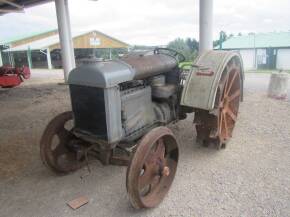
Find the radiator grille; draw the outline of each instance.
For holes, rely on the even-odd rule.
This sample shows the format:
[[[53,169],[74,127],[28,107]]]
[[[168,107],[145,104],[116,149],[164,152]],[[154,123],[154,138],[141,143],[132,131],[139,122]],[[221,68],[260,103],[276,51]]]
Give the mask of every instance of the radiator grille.
[[[74,114],[75,128],[78,132],[84,132],[85,134],[92,135],[103,140],[107,140],[107,129],[105,107],[104,94],[104,90],[101,88],[83,86],[75,85],[70,85],[70,92],[71,96],[72,108]]]

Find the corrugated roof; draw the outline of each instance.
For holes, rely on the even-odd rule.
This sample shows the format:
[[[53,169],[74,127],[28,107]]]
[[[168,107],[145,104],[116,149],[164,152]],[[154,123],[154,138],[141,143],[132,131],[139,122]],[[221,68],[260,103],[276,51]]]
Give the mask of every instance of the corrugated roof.
[[[14,48],[9,48],[6,50],[4,51],[24,51],[28,50],[29,47],[31,51],[32,50],[40,50],[45,49],[52,45],[59,43],[59,38],[58,34],[56,35],[50,36],[42,39],[31,42],[17,46],[13,47]]]
[[[10,37],[6,39],[2,39],[2,41],[0,38],[0,45],[8,45],[14,42],[20,41],[26,39],[36,36],[41,35],[55,31],[57,31],[57,29],[51,29],[51,30],[39,32],[27,33],[28,34],[19,35],[15,37]]]
[[[260,33],[247,35],[237,36],[231,38],[226,41],[222,43],[222,49],[235,49],[252,48],[256,47],[256,48],[277,47],[290,47],[290,32],[272,32],[270,33]],[[219,46],[215,47],[218,49]]]
[[[31,50],[40,50],[45,49],[53,45],[55,45],[59,43],[59,36],[58,34],[56,35],[50,36],[42,39],[27,43],[22,45],[16,46],[12,48],[7,49],[4,51],[24,51],[28,50],[28,47]],[[73,38],[83,35],[93,32],[95,32],[99,34],[101,34],[107,37],[124,44],[124,45],[128,46],[128,44],[107,35],[98,31],[88,31],[84,32],[73,32],[72,35]]]

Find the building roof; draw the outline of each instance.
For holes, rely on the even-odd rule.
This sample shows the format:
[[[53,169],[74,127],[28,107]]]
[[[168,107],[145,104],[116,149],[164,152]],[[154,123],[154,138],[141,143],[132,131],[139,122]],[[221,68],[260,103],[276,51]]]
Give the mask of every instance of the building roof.
[[[23,12],[24,8],[46,3],[51,1],[53,0],[8,0],[10,1],[6,0],[8,1],[0,1],[0,16],[1,16],[7,13],[16,12]]]
[[[25,51],[29,49],[32,50],[41,50],[46,49],[54,45],[56,45],[60,43],[58,34],[55,35],[46,37],[46,38],[41,39],[30,42],[11,48],[6,49],[5,51],[9,51],[13,52],[16,51]],[[124,47],[130,46],[128,44],[112,37],[98,31],[87,31],[85,32],[74,32],[72,33],[72,37],[75,38],[84,35],[94,32],[96,33],[104,36],[120,43],[124,45]]]
[[[283,47],[290,47],[290,32],[272,32],[270,33],[261,33],[245,35],[232,37],[225,41],[222,45],[222,49],[238,49],[255,48],[259,48],[276,47],[274,48]],[[215,47],[218,49],[219,46]]]
[[[57,31],[57,29],[53,29],[51,30],[39,32],[28,33],[20,35],[18,35],[14,37],[10,37],[6,39],[0,39],[0,45],[8,45],[12,43],[27,39],[31,38],[32,37],[40,35],[44,35],[44,34],[52,32]]]
[[[7,51],[25,51],[29,49],[32,50],[40,50],[45,49],[52,45],[59,43],[59,38],[58,34],[56,35],[50,36],[42,39],[27,43],[17,46],[16,46],[12,48],[8,48]]]

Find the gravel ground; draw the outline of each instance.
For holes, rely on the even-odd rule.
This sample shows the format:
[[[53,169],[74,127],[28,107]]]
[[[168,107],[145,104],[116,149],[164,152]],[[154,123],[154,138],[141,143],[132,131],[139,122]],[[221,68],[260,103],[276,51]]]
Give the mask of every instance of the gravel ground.
[[[180,159],[176,176],[172,187],[168,195],[160,206],[153,209],[136,211],[131,208],[126,194],[125,181],[126,168],[114,166],[102,166],[97,160],[91,163],[91,173],[85,168],[65,176],[56,176],[49,171],[41,164],[39,154],[39,142],[41,134],[49,120],[59,113],[70,109],[67,86],[57,84],[62,77],[60,71],[51,73],[46,71],[33,71],[32,79],[26,82],[22,86],[9,90],[0,89],[0,202],[0,217],[56,216],[60,217],[71,216],[197,216],[290,216],[290,101],[278,101],[267,98],[265,93],[268,75],[246,75],[245,98],[240,108],[239,120],[235,129],[233,138],[228,145],[227,149],[220,151],[210,148],[199,147],[195,142],[196,134],[192,127],[192,116],[172,127],[180,145]],[[71,210],[65,203],[81,195],[86,195],[91,199],[88,204],[75,211]]]

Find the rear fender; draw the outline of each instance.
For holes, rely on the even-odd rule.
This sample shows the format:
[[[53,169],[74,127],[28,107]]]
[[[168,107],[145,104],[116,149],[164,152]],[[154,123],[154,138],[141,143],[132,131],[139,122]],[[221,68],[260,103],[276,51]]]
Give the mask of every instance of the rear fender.
[[[242,91],[241,96],[243,96],[243,89],[244,73],[242,59],[239,53],[232,51],[208,51],[198,56],[193,64],[190,73],[187,77],[182,93],[180,105],[184,106],[207,110],[213,110],[217,91],[219,82],[227,64],[232,58],[236,58],[240,63],[240,67],[241,87]]]

